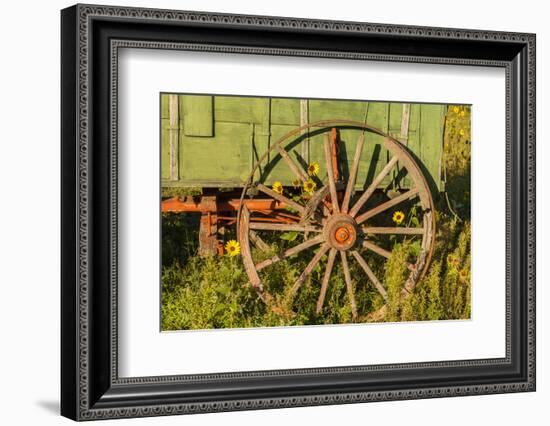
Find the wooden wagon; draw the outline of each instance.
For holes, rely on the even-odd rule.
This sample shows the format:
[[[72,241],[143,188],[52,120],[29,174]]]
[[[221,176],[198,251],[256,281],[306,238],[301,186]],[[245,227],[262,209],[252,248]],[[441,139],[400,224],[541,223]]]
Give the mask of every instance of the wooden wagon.
[[[311,251],[310,259],[290,290],[290,295],[295,295],[313,269],[327,258],[316,309],[321,312],[335,262],[339,259],[344,274],[352,316],[358,316],[352,281],[361,279],[350,275],[349,261],[357,262],[367,279],[386,301],[388,297],[382,278],[377,277],[369,265],[369,255],[390,259],[392,249],[382,243],[383,239],[407,238],[417,240],[418,249],[414,258],[407,262],[409,276],[403,284],[403,293],[410,292],[428,267],[434,245],[435,219],[433,196],[443,189],[441,170],[446,105],[306,99],[162,94],[161,99],[161,127],[162,187],[176,194],[178,188],[200,188],[200,195],[176,195],[162,200],[162,212],[200,212],[199,248],[201,255],[224,254],[224,240],[228,227],[235,227],[239,251],[251,284],[263,300],[269,304],[273,297],[263,285],[260,273],[279,261]],[[259,262],[253,260],[253,250],[270,251],[270,247],[261,236],[267,233],[291,234],[293,245]]]

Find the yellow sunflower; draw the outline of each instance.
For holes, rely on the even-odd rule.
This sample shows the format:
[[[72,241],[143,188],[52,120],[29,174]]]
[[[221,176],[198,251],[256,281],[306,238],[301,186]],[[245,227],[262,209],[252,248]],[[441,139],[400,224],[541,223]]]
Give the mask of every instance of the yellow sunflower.
[[[309,164],[307,170],[309,175],[311,176],[315,176],[318,174],[319,170],[319,165],[317,162],[313,162]]]
[[[315,182],[311,179],[303,183],[303,189],[306,193],[311,194],[315,192],[317,186]]]
[[[235,240],[231,240],[226,243],[225,248],[226,251],[229,256],[232,257],[240,254],[240,244]]]
[[[292,182],[293,187],[295,188],[299,188],[301,184],[301,181],[298,179],[294,179]]]
[[[395,211],[397,212],[394,212],[392,219],[396,224],[401,224],[403,221],[405,217],[405,215],[404,213],[400,211]]]
[[[469,274],[467,270],[463,269],[459,272],[459,279],[462,281],[466,281],[468,278]]]
[[[465,134],[465,133],[464,129],[460,129],[459,132],[460,136],[464,136]]]
[[[283,187],[280,181],[276,181],[272,186],[273,191],[279,194],[282,194],[283,192]]]
[[[454,106],[453,108],[453,112],[455,113],[459,113],[459,108],[458,106]]]
[[[466,113],[464,110],[461,110],[459,115],[462,117],[464,117]]]

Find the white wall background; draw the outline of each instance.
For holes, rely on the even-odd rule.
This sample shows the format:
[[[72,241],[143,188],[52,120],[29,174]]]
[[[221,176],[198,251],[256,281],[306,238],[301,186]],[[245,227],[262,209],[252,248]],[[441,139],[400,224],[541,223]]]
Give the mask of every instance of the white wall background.
[[[31,1],[3,3],[0,30],[0,260],[0,395],[2,424],[69,424],[69,420],[59,417],[59,213],[59,78],[59,10],[73,3],[67,1],[52,0],[48,2]],[[379,403],[161,418],[108,421],[101,424],[172,424],[209,425],[222,423],[231,425],[284,424],[314,423],[318,425],[341,423],[363,423],[423,425],[467,425],[487,421],[498,425],[545,424],[550,398],[549,338],[550,330],[550,293],[546,287],[550,274],[545,266],[550,253],[548,220],[550,197],[545,187],[550,184],[550,170],[543,159],[550,157],[550,148],[545,142],[550,135],[544,119],[550,112],[547,80],[550,73],[550,30],[543,2],[534,0],[481,2],[472,0],[364,2],[350,0],[310,1],[281,0],[266,2],[247,0],[160,0],[104,1],[104,4],[302,17],[420,25],[533,32],[537,33],[538,159],[538,350],[538,389],[536,393]]]

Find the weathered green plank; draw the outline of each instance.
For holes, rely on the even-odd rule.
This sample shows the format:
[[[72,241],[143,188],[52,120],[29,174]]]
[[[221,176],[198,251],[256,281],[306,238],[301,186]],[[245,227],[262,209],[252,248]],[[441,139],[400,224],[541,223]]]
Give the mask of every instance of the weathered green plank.
[[[169,143],[170,140],[169,135],[169,130],[170,124],[168,118],[162,118],[161,121],[161,179],[169,179],[170,175],[170,158],[169,154],[170,150]]]
[[[420,152],[420,134],[419,130],[420,126],[420,104],[412,104],[411,103],[408,135],[408,140],[407,144],[408,148],[414,152]]]
[[[409,126],[408,133],[407,146],[410,151],[415,154],[420,154],[421,141],[420,138],[420,104],[411,104],[410,111]],[[400,185],[405,188],[410,188],[411,180],[409,176],[405,175],[403,179],[401,180]]]
[[[260,124],[264,123],[269,113],[269,98],[251,97],[225,96],[215,96],[214,108],[215,120],[220,122],[253,123]]]
[[[300,100],[298,99],[272,98],[271,103],[271,121],[273,124],[299,126],[300,124]]]
[[[383,168],[388,160],[388,152],[383,146],[383,137],[371,132],[365,132],[365,144],[364,151],[358,172],[356,188],[366,188],[373,181]],[[370,126],[380,130],[383,132],[388,132],[389,118],[389,103],[370,102],[368,108],[366,123]],[[382,185],[387,185],[390,180],[389,176],[383,180]]]
[[[399,139],[401,131],[401,126],[403,107],[403,103],[390,103],[389,106],[388,133],[394,138]]]
[[[193,95],[182,95],[180,98],[180,115],[183,110],[183,133],[187,136],[199,136],[208,137],[213,136],[214,130],[213,103],[213,96]]]
[[[161,179],[169,179],[170,175],[170,149],[169,142],[170,138],[169,131],[170,124],[169,121],[169,94],[161,94],[161,113],[160,111],[161,118]]]
[[[341,119],[348,120],[359,121],[363,122],[365,118],[365,114],[367,106],[367,102],[357,101],[345,101],[323,100],[309,100],[309,113],[310,121],[314,122],[322,120],[337,120]]]
[[[388,132],[390,136],[398,140],[401,140],[401,131],[403,111],[403,103],[389,103]],[[384,184],[390,184],[395,185],[397,184],[396,180],[399,176],[400,168],[398,164],[388,175],[386,179],[384,180]]]
[[[252,162],[254,165],[258,163],[260,158],[266,153],[269,148],[271,137],[271,125],[258,125],[250,124],[253,126],[254,138],[252,149]],[[264,173],[264,168],[268,161],[264,160],[260,166],[257,173],[255,177],[256,180],[259,180],[261,175]]]
[[[444,122],[446,111],[446,105],[421,104],[420,108],[421,112],[420,129],[420,136],[422,143],[419,157],[420,157],[424,171],[427,176],[428,184],[433,187],[441,189],[441,165],[443,150],[443,138]]]
[[[169,170],[169,178],[171,181],[175,181],[179,180],[179,163],[178,159],[179,143],[179,131],[180,127],[179,112],[179,102],[178,95],[169,95],[169,121],[170,125],[169,132],[169,155],[170,161]]]
[[[161,97],[161,119],[168,119],[169,117],[169,94],[162,94]]]
[[[224,181],[228,183],[241,184],[251,171],[251,146],[252,140],[251,127],[250,123],[216,123],[216,137],[210,138],[188,136],[182,131],[180,135],[180,172],[181,180],[186,181],[191,187],[198,182],[211,182],[203,186],[217,186],[216,182]]]

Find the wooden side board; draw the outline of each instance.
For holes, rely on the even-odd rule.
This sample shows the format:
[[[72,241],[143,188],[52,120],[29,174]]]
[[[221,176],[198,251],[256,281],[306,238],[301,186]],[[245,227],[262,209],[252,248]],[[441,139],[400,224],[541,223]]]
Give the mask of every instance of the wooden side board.
[[[163,186],[219,187],[221,182],[226,186],[241,186],[260,157],[283,135],[301,125],[321,120],[344,119],[367,123],[395,137],[407,145],[422,163],[438,189],[442,189],[440,168],[446,105],[414,104],[337,100],[281,98],[179,94],[178,111],[169,109],[170,98],[175,94],[161,94],[161,149]],[[365,149],[359,166],[356,189],[362,189],[379,173],[389,160],[389,156],[382,143],[382,137],[368,132],[365,136]],[[322,135],[302,134],[299,142],[285,146],[291,156],[304,165],[316,161],[320,167],[319,176],[325,176]],[[295,177],[284,161],[275,153],[267,158],[258,173],[257,179],[268,185],[278,181],[290,186]],[[359,136],[359,132],[342,128],[339,132],[342,167],[344,175],[348,173]],[[173,149],[174,126],[171,122],[178,123],[178,150]],[[380,185],[386,187],[399,171],[398,165],[394,171]],[[177,159],[179,174],[175,180],[174,163]],[[405,177],[401,183],[406,188],[410,181]]]

